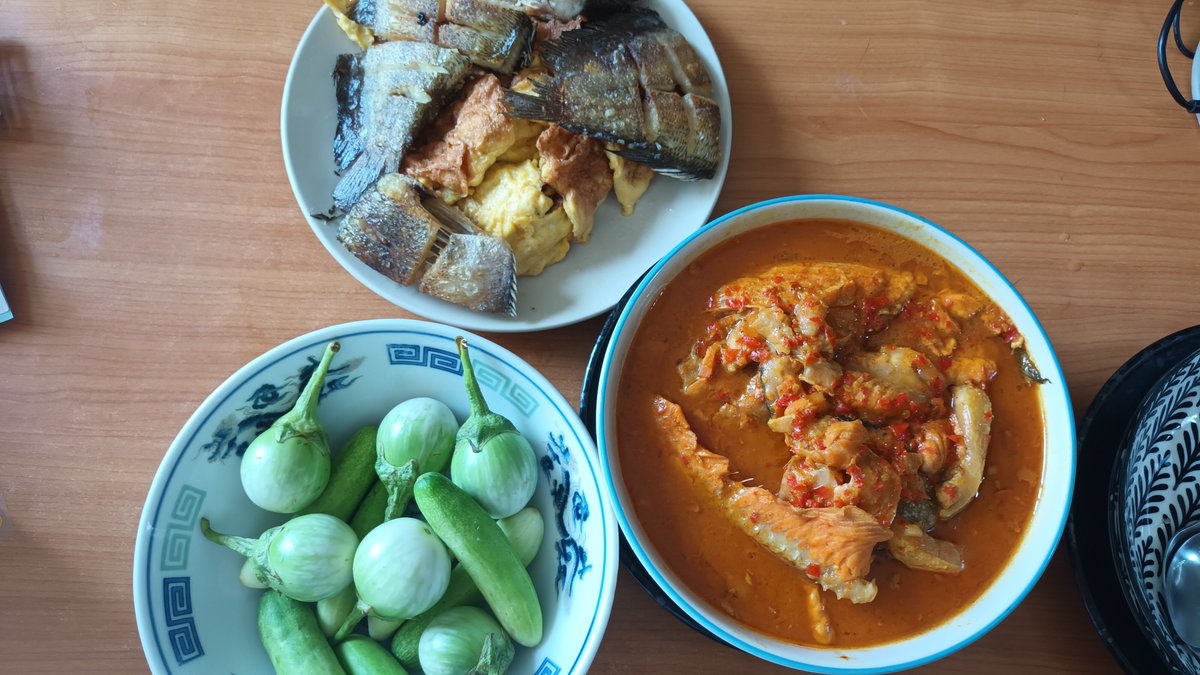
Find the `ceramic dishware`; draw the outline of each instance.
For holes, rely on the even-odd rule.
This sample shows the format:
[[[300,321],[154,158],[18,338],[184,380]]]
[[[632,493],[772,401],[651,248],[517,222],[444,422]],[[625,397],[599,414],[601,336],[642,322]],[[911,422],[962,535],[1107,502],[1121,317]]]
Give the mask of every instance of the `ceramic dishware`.
[[[714,98],[720,106],[722,159],[714,179],[685,182],[656,175],[631,216],[623,216],[612,195],[597,210],[592,238],[586,245],[573,245],[565,259],[535,277],[518,277],[517,317],[475,312],[419,293],[415,287],[403,287],[359,261],[337,239],[337,225],[316,216],[329,210],[337,177],[331,148],[337,120],[333,73],[337,55],[358,50],[339,28],[329,8],[321,7],[299,42],[285,82],[281,111],[281,132],[284,163],[295,198],[313,232],[334,259],[358,281],[385,300],[426,318],[476,331],[519,332],[543,330],[578,322],[610,310],[629,285],[674,245],[707,222],[727,174],[731,148],[733,115],[727,84],[715,50],[704,29],[683,0],[647,0],[646,5],[659,13],[667,24],[682,34],[692,44],[714,82]]]
[[[1160,655],[1180,672],[1200,672],[1200,655],[1179,637],[1172,625],[1167,608],[1166,581],[1168,568],[1182,539],[1200,526],[1200,350],[1183,359],[1148,393],[1132,419],[1126,442],[1112,472],[1110,492],[1115,496],[1108,518],[1113,535],[1113,554],[1122,576],[1121,588],[1143,631]],[[1200,588],[1193,591],[1200,598]]]
[[[132,578],[138,631],[152,673],[226,673],[269,675],[272,671],[255,626],[259,592],[238,584],[242,557],[201,537],[197,520],[204,515],[222,532],[253,537],[286,518],[257,509],[244,495],[239,478],[240,457],[250,440],[292,405],[305,378],[329,341],[338,340],[341,346],[325,385],[318,413],[335,451],[361,426],[378,423],[397,402],[417,396],[431,396],[447,403],[461,423],[469,414],[454,337],[467,336],[478,381],[492,410],[509,418],[529,440],[539,460],[539,480],[533,502],[545,518],[546,536],[530,568],[544,613],[545,633],[540,645],[519,649],[510,673],[586,673],[606,627],[615,590],[618,530],[601,481],[594,444],[574,411],[547,380],[515,355],[487,340],[443,325],[411,320],[375,320],[324,328],[281,344],[237,370],[199,406],[169,448],[151,485],[138,527]]]
[[[1071,497],[1075,468],[1075,436],[1071,406],[1061,369],[1045,333],[1018,291],[987,260],[949,232],[922,218],[881,203],[840,196],[812,195],[777,199],[749,206],[717,219],[672,250],[639,283],[617,321],[598,378],[596,427],[606,485],[612,496],[621,528],[638,560],[666,596],[692,620],[723,641],[767,661],[814,673],[883,673],[918,667],[957,651],[989,631],[1020,603],[1042,574],[1062,534]],[[665,563],[640,523],[623,480],[616,444],[615,404],[622,366],[642,319],[662,289],[698,257],[723,242],[754,229],[779,222],[800,219],[847,220],[875,226],[907,238],[938,254],[965,274],[1010,317],[1027,342],[1027,351],[1049,382],[1039,387],[1045,449],[1037,505],[1009,562],[980,596],[944,623],[899,641],[861,648],[814,648],[787,643],[748,629],[696,596]]]
[[[1117,568],[1116,539],[1108,524],[1115,494],[1110,487],[1113,468],[1121,455],[1131,416],[1147,395],[1177,364],[1200,348],[1200,326],[1193,326],[1161,338],[1139,351],[1112,374],[1089,405],[1079,425],[1079,456],[1088,458],[1078,466],[1075,490],[1066,535],[1067,548],[1084,605],[1099,636],[1123,671],[1131,675],[1159,675],[1169,668],[1143,632],[1141,619],[1132,612],[1122,589],[1122,580],[1129,577]]]

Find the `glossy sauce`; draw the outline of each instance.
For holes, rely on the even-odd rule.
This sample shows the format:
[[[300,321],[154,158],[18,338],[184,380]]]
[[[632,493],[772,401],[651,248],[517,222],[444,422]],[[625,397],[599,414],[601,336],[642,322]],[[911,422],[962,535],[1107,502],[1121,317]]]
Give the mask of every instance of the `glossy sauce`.
[[[715,413],[721,403],[709,397],[683,397],[677,366],[713,318],[705,309],[709,296],[723,284],[782,263],[822,261],[849,262],[907,270],[926,279],[933,290],[950,289],[985,297],[956,269],[926,249],[896,235],[853,222],[799,221],[771,225],[726,242],[691,265],[665,289],[643,321],[623,371],[618,394],[618,452],[622,472],[638,517],[660,555],[691,590],[728,615],[754,629],[787,641],[815,646],[806,607],[804,572],[776,557],[730,523],[720,511],[696,493],[656,430],[650,400],[660,394],[680,404],[703,446],[730,458],[734,474],[775,493],[789,452],[782,436],[762,426],[729,429]],[[984,480],[978,497],[957,517],[937,525],[931,535],[957,544],[964,554],[965,570],[957,575],[911,570],[877,549],[869,577],[880,587],[875,601],[856,606],[822,590],[822,597],[835,631],[834,647],[866,646],[898,640],[946,621],[976,598],[999,573],[1016,547],[1034,509],[1042,466],[1043,432],[1037,389],[1023,378],[1007,344],[975,327],[960,336],[960,351],[970,349],[995,361],[999,371],[987,388],[994,416]],[[722,375],[734,390],[745,383],[746,375]]]

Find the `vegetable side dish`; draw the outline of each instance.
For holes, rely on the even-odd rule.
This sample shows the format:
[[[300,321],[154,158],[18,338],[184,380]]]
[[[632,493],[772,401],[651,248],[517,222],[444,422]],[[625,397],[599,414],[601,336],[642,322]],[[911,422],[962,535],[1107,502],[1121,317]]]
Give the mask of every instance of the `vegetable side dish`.
[[[929,251],[896,235],[853,223],[801,221],[762,228],[718,246],[672,280],[644,319],[622,371],[618,400],[618,449],[622,471],[640,521],[672,570],[709,603],[754,629],[797,643],[859,647],[900,639],[942,622],[971,602],[1007,562],[1022,534],[1036,500],[1043,448],[1036,372],[1010,319],[957,270]]]
[[[243,491],[260,508],[294,517],[253,539],[218,533],[203,516],[199,525],[203,536],[246,557],[239,580],[247,587],[263,589],[258,616],[259,637],[277,673],[424,673],[428,675],[503,674],[519,646],[532,647],[543,641],[543,614],[527,567],[536,555],[545,534],[542,514],[530,504],[537,486],[537,460],[532,447],[508,419],[490,411],[475,378],[465,340],[456,340],[471,414],[461,426],[447,404],[431,398],[409,398],[394,406],[378,425],[360,428],[332,462],[326,434],[316,415],[319,397],[339,342],[330,342],[294,406],[248,446],[240,468]]]

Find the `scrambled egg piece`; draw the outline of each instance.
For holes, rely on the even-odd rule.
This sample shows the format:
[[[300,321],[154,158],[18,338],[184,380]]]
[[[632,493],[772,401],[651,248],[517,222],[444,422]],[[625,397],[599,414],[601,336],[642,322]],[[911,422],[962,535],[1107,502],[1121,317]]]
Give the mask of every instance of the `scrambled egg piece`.
[[[513,249],[518,275],[532,276],[540,274],[546,266],[562,260],[568,251],[573,226],[563,208],[556,208],[554,201],[543,193],[541,174],[536,160],[530,159],[517,163],[497,163],[489,171],[471,196],[462,200],[459,205],[465,215],[482,229],[502,239]]]
[[[633,214],[635,205],[648,188],[654,174],[653,170],[646,166],[626,159],[610,151],[606,152],[613,173],[614,191],[617,199],[621,206],[623,216],[629,216]]]
[[[375,36],[371,29],[355,22],[348,16],[351,0],[325,0],[325,4],[331,9],[339,26],[351,41],[363,49],[370,47],[375,41]]]
[[[537,139],[547,127],[546,123],[517,119],[513,119],[515,126],[515,139],[513,145],[499,157],[497,161],[518,162],[539,158],[539,154],[536,144]]]
[[[653,174],[648,168],[606,152],[603,144],[550,124],[510,118],[503,103],[503,90],[496,75],[486,74],[465,85],[463,95],[436,118],[419,143],[403,159],[403,171],[444,202],[458,205],[464,214],[481,229],[504,240],[514,252],[518,276],[534,276],[565,257],[572,242],[586,243],[590,237],[596,209],[614,188],[626,216],[645,191]],[[532,82],[546,73],[532,67],[521,72],[513,81],[513,91],[533,91]]]
[[[406,154],[403,163],[403,172],[416,179],[446,202],[452,204],[465,197],[483,181],[486,171],[516,143],[530,134],[529,123],[520,124],[509,116],[503,103],[503,90],[496,75],[487,74],[466,85],[462,96],[434,119],[426,141]]]
[[[541,156],[540,168],[542,181],[563,197],[563,206],[573,226],[572,241],[586,243],[590,237],[596,209],[612,189],[614,184],[613,176],[602,144],[594,139],[573,134],[555,125],[551,125],[537,138],[537,148]]]

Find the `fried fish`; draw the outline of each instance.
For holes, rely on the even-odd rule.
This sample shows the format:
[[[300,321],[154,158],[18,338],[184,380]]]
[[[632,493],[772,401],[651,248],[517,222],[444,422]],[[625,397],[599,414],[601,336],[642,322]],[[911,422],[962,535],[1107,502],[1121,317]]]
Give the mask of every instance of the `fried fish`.
[[[426,209],[419,183],[403,174],[388,174],[381,177],[352,207],[339,224],[338,239],[353,255],[373,269],[401,285],[416,285],[421,293],[480,311],[516,315],[516,266],[514,254],[507,244],[497,237],[465,231],[458,225],[460,218],[445,218],[447,206],[441,205],[436,213]]]
[[[391,42],[372,46],[363,53],[340,55],[334,73],[338,107],[337,125],[333,146],[335,162],[342,176],[333,193],[335,208],[348,211],[369,186],[383,174],[396,172],[415,135],[436,115],[445,101],[460,88],[470,68],[470,60],[455,51],[430,44],[411,42]]]
[[[518,3],[492,0],[359,0],[353,3],[328,0],[354,24],[369,30],[379,41],[412,41],[428,43],[459,51],[477,65],[500,73],[511,74],[526,61],[533,29],[531,19]],[[343,25],[343,29],[352,36],[359,28]]]
[[[653,10],[639,8],[604,16],[542,45],[541,56],[552,77],[532,80],[532,93],[507,91],[505,101],[514,117],[551,122],[573,132],[614,144],[618,155],[648,166],[658,172],[688,180],[712,178],[720,162],[720,108],[713,98],[713,83],[695,51],[680,34],[669,28]]]

